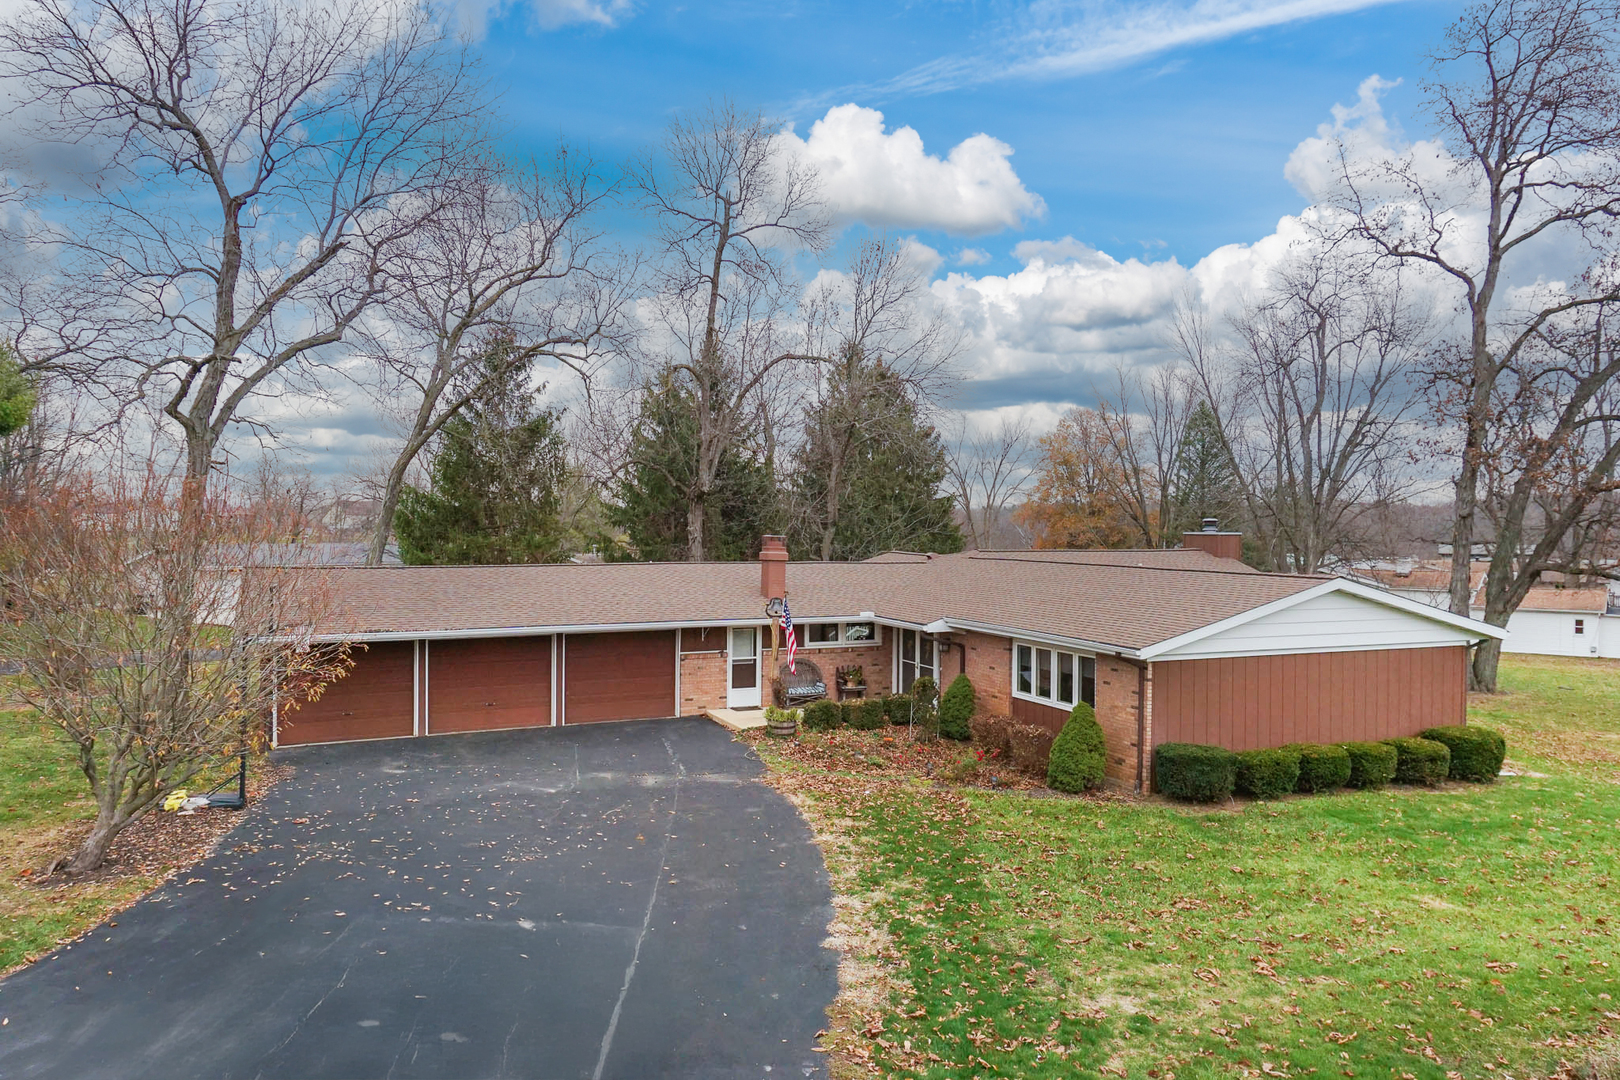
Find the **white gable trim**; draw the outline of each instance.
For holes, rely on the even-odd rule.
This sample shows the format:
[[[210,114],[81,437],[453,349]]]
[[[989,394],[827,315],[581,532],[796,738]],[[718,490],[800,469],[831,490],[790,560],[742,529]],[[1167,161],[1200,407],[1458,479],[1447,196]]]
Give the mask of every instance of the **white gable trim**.
[[[1336,578],[1295,594],[1143,648],[1138,655],[1145,660],[1150,660],[1219,634],[1325,595],[1343,593],[1386,606],[1413,616],[1452,627],[1477,640],[1507,637],[1506,631],[1478,620],[1462,617],[1417,601],[1394,595],[1384,590],[1341,578]]]

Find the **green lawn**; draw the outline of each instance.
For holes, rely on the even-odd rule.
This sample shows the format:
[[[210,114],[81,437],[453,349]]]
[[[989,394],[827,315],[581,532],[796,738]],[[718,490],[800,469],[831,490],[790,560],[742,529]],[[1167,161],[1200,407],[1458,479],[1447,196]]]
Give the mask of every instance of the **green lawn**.
[[[38,888],[23,871],[36,872],[54,856],[72,848],[72,839],[94,813],[85,780],[61,745],[62,735],[45,725],[21,718],[19,714],[0,711],[0,974],[50,950],[59,940],[70,939],[155,884],[157,879],[135,876],[62,888]]]
[[[825,837],[835,879],[880,936],[861,950],[893,989],[886,1004],[841,1008],[831,1041],[847,1070],[927,1077],[1123,1075],[1156,1078],[1211,1076],[1541,1077],[1584,1057],[1605,1031],[1620,1029],[1620,881],[1620,791],[1612,769],[1584,761],[1581,748],[1615,733],[1615,665],[1537,660],[1505,664],[1508,695],[1476,704],[1477,717],[1508,729],[1511,757],[1547,777],[1512,777],[1487,785],[1302,797],[1211,812],[1146,801],[1054,798],[840,777],[770,755],[782,784],[804,798]]]

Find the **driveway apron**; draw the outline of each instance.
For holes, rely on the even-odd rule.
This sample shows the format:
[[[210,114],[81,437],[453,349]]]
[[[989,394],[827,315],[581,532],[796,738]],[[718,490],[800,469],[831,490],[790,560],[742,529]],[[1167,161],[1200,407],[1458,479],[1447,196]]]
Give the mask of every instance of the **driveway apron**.
[[[824,1069],[812,1043],[836,990],[836,956],[823,945],[831,912],[828,878],[806,825],[787,801],[758,781],[762,767],[742,745],[707,720],[655,721],[302,748],[276,755],[297,769],[225,839],[218,854],[79,941],[0,983],[0,1077],[537,1077],[582,1078],[820,1076]]]

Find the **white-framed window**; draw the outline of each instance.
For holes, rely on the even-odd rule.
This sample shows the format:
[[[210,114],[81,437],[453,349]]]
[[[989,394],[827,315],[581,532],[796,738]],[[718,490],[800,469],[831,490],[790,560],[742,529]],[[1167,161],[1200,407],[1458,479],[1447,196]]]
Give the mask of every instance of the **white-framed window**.
[[[1585,620],[1582,618],[1576,618],[1574,621],[1574,631],[1575,635],[1584,635],[1585,629]]]
[[[799,643],[799,648],[852,647],[876,643],[879,641],[877,624],[870,622],[808,622],[795,624],[794,631]]]
[[[1080,700],[1095,706],[1095,660],[1093,656],[1020,640],[1013,645],[1012,693],[1014,697],[1070,709]]]
[[[897,634],[896,649],[895,690],[900,693],[909,693],[918,677],[931,677],[937,686],[939,679],[939,649],[936,640],[928,635],[914,630],[903,629]]]

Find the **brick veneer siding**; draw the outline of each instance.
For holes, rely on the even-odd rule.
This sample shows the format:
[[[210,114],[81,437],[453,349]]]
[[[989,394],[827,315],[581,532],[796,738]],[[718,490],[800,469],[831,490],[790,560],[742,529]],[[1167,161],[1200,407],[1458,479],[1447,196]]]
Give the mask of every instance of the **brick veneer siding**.
[[[704,637],[701,629],[686,628],[682,633],[680,668],[680,698],[682,715],[696,715],[710,708],[725,708],[727,698],[728,657],[725,648],[727,638],[725,628],[715,627]],[[800,648],[798,655],[800,660],[808,659],[816,664],[832,690],[836,667],[862,666],[869,695],[889,694],[892,647],[886,631],[879,643],[857,647]],[[763,674],[769,676],[770,654],[767,628],[762,652]],[[768,684],[762,684],[762,703],[768,703]],[[947,670],[954,676],[954,667]]]
[[[1105,772],[1110,785],[1133,790],[1137,783],[1138,751],[1138,667],[1116,657],[1099,656],[1096,660],[1096,714],[1103,731],[1107,753]],[[966,633],[956,636],[966,647],[967,673],[975,688],[976,713],[1012,715],[1026,723],[1035,723],[1055,731],[1060,730],[1068,715],[1068,710],[1011,697],[1012,641],[1006,638],[979,633]],[[958,647],[954,643],[941,672],[947,685],[957,672]]]
[[[709,708],[724,708],[726,704],[726,686],[727,662],[725,651],[683,653],[680,659],[680,699],[682,715],[698,715]]]

